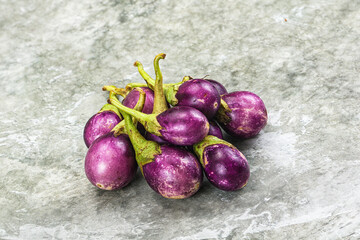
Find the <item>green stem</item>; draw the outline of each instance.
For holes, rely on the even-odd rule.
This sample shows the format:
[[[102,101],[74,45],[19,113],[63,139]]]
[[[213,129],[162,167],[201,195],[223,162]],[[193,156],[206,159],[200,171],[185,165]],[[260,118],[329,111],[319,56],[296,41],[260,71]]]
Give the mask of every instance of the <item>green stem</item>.
[[[126,85],[126,91],[129,92],[135,88],[138,87],[148,87],[148,84],[144,83],[130,83]]]
[[[103,89],[105,91],[109,91],[110,93],[110,100],[111,104],[118,108],[121,112],[125,112],[138,119],[139,120],[142,118],[146,118],[147,116],[148,115],[143,113],[127,107],[121,104],[119,100],[117,99],[116,94],[111,88],[108,88],[108,86],[104,86]]]
[[[108,91],[112,91],[116,93],[116,94],[121,96],[125,98],[127,94],[128,93],[124,90],[126,89],[121,88],[117,88],[117,87],[112,85],[108,85],[106,86],[107,90]]]
[[[155,80],[148,75],[145,71],[142,64],[138,61],[136,61],[133,65],[137,67],[140,74],[147,83],[150,89],[151,87],[152,91],[155,84]]]
[[[125,124],[126,130],[129,136],[131,142],[134,148],[136,155],[136,160],[140,168],[142,173],[143,173],[143,166],[146,164],[154,161],[154,156],[157,155],[161,154],[161,150],[160,145],[155,142],[146,140],[138,131],[134,124],[133,123],[132,118],[126,112],[122,112],[123,116],[124,114]]]
[[[125,89],[123,88],[116,88],[115,91],[116,94],[122,96],[124,99],[128,94],[129,92]]]
[[[131,83],[126,86],[128,88],[140,87],[147,86],[153,90],[155,85],[155,80],[152,78],[151,78],[149,74],[145,72],[145,71],[142,64],[138,61],[136,61],[133,65],[137,67],[140,74],[147,83],[147,85],[139,83]],[[182,81],[177,83],[163,84],[164,91],[166,92],[167,89],[172,87],[174,85],[180,85],[186,81],[187,81],[193,78],[189,76],[185,76]]]
[[[168,107],[164,93],[163,86],[163,79],[161,71],[159,65],[159,60],[161,59],[165,59],[166,55],[162,53],[156,56],[154,60],[154,66],[156,77],[154,89],[154,101],[153,114],[159,114],[167,110],[169,108]]]

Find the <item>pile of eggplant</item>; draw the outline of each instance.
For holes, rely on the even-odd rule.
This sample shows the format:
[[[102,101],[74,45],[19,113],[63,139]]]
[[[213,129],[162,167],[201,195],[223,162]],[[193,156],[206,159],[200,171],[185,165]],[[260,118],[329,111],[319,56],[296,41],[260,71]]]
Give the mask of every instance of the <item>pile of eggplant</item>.
[[[155,79],[145,72],[142,64],[136,60],[135,65],[146,83],[130,83],[124,88],[108,85],[103,87],[103,91],[109,91],[108,103],[103,106],[100,111],[91,117],[86,124],[83,133],[84,140],[88,150],[85,160],[85,173],[90,182],[95,186],[104,190],[113,190],[123,188],[133,180],[139,167],[143,176],[150,187],[163,197],[173,199],[184,199],[193,195],[200,189],[203,179],[203,171],[211,184],[224,191],[233,191],[243,188],[248,182],[250,175],[250,169],[246,158],[235,146],[224,140],[221,128],[228,134],[239,139],[255,137],[267,123],[267,112],[264,104],[260,97],[250,91],[239,91],[228,93],[224,86],[215,80],[205,79],[194,79],[188,76],[184,77],[181,82],[170,84],[163,84],[163,79],[159,64],[160,59],[165,59],[165,54],[157,54],[154,60]]]

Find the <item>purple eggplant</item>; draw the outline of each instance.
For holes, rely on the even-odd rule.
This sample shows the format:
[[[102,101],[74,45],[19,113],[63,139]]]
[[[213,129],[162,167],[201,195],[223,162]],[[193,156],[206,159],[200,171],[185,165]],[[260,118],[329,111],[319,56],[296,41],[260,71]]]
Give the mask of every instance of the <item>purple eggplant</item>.
[[[125,121],[121,121],[108,133],[96,139],[90,147],[85,158],[85,172],[90,182],[99,188],[105,190],[113,190],[121,188],[129,184],[134,177],[137,169],[137,164],[135,158],[135,153],[129,138],[126,134],[125,127]],[[145,103],[145,92],[141,90],[138,101],[134,108],[136,111],[142,111]]]
[[[195,108],[199,110],[209,119],[213,118],[218,110],[220,106],[220,96],[218,92],[214,86],[206,80],[202,79],[192,79],[185,82],[179,86],[176,92],[174,96],[169,96],[171,95],[167,93],[168,101],[177,106],[189,106]]]
[[[228,93],[226,89],[222,84],[217,81],[210,79],[204,79],[206,80],[212,84],[217,90],[220,96],[221,95],[226,94]]]
[[[133,124],[130,116],[126,112],[122,112],[125,119],[126,129],[136,153],[136,160],[146,181],[153,190],[165,198],[176,199],[182,199],[190,197],[198,191],[201,185],[203,179],[202,170],[200,164],[194,155],[180,147],[168,145],[161,145],[155,142],[146,140],[138,131]]]
[[[193,149],[200,161],[206,176],[211,184],[222,190],[229,191],[234,191],[243,188],[247,183],[250,176],[250,169],[247,161],[245,157],[236,147],[229,143],[214,136],[209,135],[199,143],[194,145]]]
[[[169,109],[164,95],[161,72],[158,64],[159,60],[165,58],[165,54],[160,54],[155,57],[154,64],[156,75],[156,81],[154,87],[154,106],[152,114],[145,114],[126,107],[121,104],[116,97],[116,94],[111,87],[104,86],[103,90],[110,91],[110,102],[122,112],[129,114],[139,121],[140,123],[144,125],[145,129],[152,134],[159,136],[171,144],[185,146],[192,145],[200,141],[208,134],[209,128],[209,124],[205,115],[195,108],[184,106],[179,106]]]
[[[113,190],[121,188],[130,183],[135,176],[137,168],[137,164],[135,158],[135,154],[129,138],[126,134],[121,134],[117,136],[114,132],[110,132],[107,134],[103,135],[94,141],[87,153],[85,160],[85,172],[87,177],[92,184],[103,190]]]
[[[249,138],[253,137],[259,133],[265,126],[267,122],[267,111],[265,107],[264,103],[259,96],[251,92],[245,91],[238,91],[227,94],[221,96],[221,106],[216,116],[217,121],[226,132],[230,135],[241,138]]]
[[[99,137],[110,132],[121,120],[121,118],[118,109],[110,104],[105,104],[99,112],[92,116],[87,122],[84,129],[83,134],[84,141],[88,149],[93,142],[95,140]]]
[[[192,79],[189,77],[185,77],[182,82],[173,84],[165,84],[163,86],[167,102],[174,106],[189,106],[197,109],[203,113],[206,117],[210,119],[214,117],[220,106],[220,96],[216,88],[210,82],[203,79]],[[144,79],[148,84],[151,87],[155,85],[155,80],[153,79],[145,72],[141,63],[137,61],[134,65],[138,68],[139,72]]]
[[[223,139],[223,135],[221,129],[215,121],[209,121],[209,126],[210,126],[208,135],[212,135],[217,137],[221,139]]]

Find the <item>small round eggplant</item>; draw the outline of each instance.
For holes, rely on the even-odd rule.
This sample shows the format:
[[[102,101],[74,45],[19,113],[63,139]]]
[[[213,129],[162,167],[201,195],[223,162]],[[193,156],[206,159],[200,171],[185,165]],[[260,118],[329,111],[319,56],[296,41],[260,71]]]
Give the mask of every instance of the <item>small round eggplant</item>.
[[[162,153],[154,156],[153,162],[145,164],[142,169],[145,178],[149,185],[154,191],[167,198],[180,199],[189,197],[195,193],[200,187],[202,180],[202,171],[199,163],[194,155],[184,149],[178,147],[166,145],[162,145],[160,148]]]
[[[91,117],[87,122],[84,129],[83,134],[84,141],[88,149],[93,142],[95,140],[99,137],[105,134],[110,132],[121,120],[120,115],[116,107],[115,107],[110,104],[107,104],[103,106],[103,107],[100,111]]]
[[[245,91],[238,91],[227,94],[221,96],[222,100],[220,109],[217,113],[216,118],[217,121],[226,132],[230,135],[241,138],[249,138],[253,137],[259,133],[265,126],[267,122],[267,111],[265,107],[264,103],[259,96],[251,92]]]
[[[176,92],[174,101],[172,99],[173,105],[177,100],[176,106],[189,106],[197,109],[200,111],[209,119],[213,118],[218,110],[220,106],[220,96],[218,92],[214,86],[209,82],[203,79],[192,79],[185,82],[179,86]],[[169,97],[169,94],[166,96]]]
[[[190,197],[199,190],[203,177],[200,164],[194,155],[182,148],[176,146],[164,145],[163,146],[153,141],[148,141],[141,135],[133,124],[132,119],[126,112],[122,112],[125,119],[125,125],[136,154],[136,160],[144,177],[151,188],[165,198],[176,199],[182,199]]]
[[[194,145],[193,149],[200,160],[206,176],[211,184],[220,189],[226,191],[234,191],[243,188],[247,183],[250,176],[250,169],[247,161],[245,157],[236,147],[229,143],[214,136],[208,135],[204,140],[199,143]]]
[[[96,139],[90,147],[85,158],[85,173],[90,182],[97,187],[104,190],[115,190],[124,187],[130,183],[135,176],[137,168],[137,164],[135,158],[135,154],[131,143],[128,136],[125,134],[120,134],[118,137],[114,132],[110,132]]]

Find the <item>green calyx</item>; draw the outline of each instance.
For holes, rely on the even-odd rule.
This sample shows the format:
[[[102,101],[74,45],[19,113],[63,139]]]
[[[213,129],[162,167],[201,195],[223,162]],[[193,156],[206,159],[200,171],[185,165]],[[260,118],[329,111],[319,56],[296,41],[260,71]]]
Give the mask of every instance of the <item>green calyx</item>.
[[[193,145],[193,149],[195,153],[200,161],[201,164],[204,168],[207,164],[206,158],[205,160],[204,157],[204,152],[207,147],[212,145],[221,144],[228,146],[231,148],[232,148],[236,149],[237,148],[230,143],[224,140],[223,140],[211,135],[207,135],[202,141],[198,143]]]
[[[103,89],[105,91],[110,91],[110,95],[109,100],[111,104],[118,108],[118,110],[122,113],[126,113],[132,116],[133,117],[142,124],[144,125],[145,129],[149,132],[158,136],[161,136],[161,133],[159,132],[162,128],[156,118],[158,114],[146,114],[127,107],[120,103],[116,96],[116,93],[111,90],[112,89],[107,87],[109,86],[104,86]]]
[[[122,119],[122,115],[121,117],[119,110],[114,106],[110,104],[106,104],[100,109],[99,113],[105,111],[112,111],[117,114],[120,118],[121,119]]]
[[[143,175],[143,166],[154,161],[155,155],[157,155],[161,154],[161,149],[159,144],[155,142],[146,140],[138,131],[133,123],[133,121],[131,117],[125,112],[121,112],[124,116],[125,122],[125,127],[135,151],[136,155],[136,160],[139,166],[142,173]]]
[[[173,106],[176,106],[178,102],[178,100],[176,97],[176,95],[178,91],[180,86],[185,82],[192,79],[190,76],[185,76],[182,81],[177,83],[171,84],[168,85],[165,91],[166,97],[167,102]]]
[[[215,116],[215,119],[219,122],[226,125],[227,124],[231,121],[231,117],[230,117],[226,114],[232,112],[232,111],[229,107],[227,103],[221,98],[219,110],[217,112]]]

